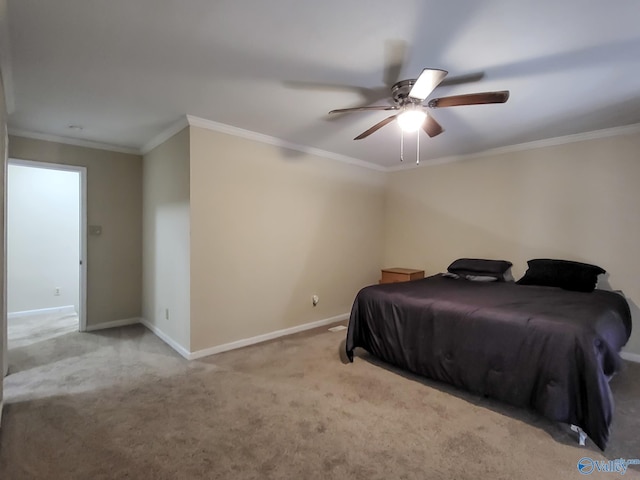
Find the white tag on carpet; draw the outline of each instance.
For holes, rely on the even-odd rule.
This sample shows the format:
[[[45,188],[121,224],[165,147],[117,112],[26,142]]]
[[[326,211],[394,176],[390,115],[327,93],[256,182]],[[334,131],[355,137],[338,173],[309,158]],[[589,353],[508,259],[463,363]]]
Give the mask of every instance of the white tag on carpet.
[[[347,328],[347,327],[343,325],[339,325],[329,328],[328,330],[332,332],[336,332],[340,331],[348,329]]]

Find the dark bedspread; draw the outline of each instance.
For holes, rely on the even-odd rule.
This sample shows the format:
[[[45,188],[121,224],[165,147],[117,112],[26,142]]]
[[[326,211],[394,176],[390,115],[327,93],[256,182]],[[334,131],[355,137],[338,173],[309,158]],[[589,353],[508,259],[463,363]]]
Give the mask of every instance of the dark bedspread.
[[[508,282],[481,283],[435,275],[419,281],[365,287],[356,297],[350,317],[346,344],[347,354],[352,362],[354,347],[361,347],[383,360],[415,373],[519,406],[532,408],[551,420],[579,425],[603,451],[608,439],[614,404],[608,381],[620,365],[619,351],[631,334],[631,317],[627,301],[617,293],[599,290],[590,293],[572,292],[553,287],[523,286]]]

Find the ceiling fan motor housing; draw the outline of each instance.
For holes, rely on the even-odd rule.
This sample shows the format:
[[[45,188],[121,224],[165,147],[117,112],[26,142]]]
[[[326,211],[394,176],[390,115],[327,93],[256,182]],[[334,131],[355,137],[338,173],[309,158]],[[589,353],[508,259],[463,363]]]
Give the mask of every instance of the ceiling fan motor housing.
[[[392,97],[394,102],[397,106],[402,107],[409,104],[421,104],[422,102],[418,99],[413,98],[409,96],[411,90],[417,79],[410,79],[406,80],[400,81],[393,85],[391,89]]]

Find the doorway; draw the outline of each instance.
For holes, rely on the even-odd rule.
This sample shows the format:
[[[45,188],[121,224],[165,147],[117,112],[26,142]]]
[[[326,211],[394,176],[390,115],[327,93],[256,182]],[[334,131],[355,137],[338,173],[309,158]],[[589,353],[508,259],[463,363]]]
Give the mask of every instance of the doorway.
[[[73,331],[86,331],[86,168],[82,167],[14,159],[9,159],[7,173],[7,309],[9,347],[23,345]]]

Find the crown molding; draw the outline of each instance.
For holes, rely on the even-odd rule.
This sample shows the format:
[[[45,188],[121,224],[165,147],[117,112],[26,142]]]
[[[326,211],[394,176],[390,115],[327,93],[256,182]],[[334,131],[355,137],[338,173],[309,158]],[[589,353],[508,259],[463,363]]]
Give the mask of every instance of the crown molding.
[[[640,133],[640,123],[636,124],[622,126],[569,135],[545,139],[524,143],[511,145],[487,150],[481,152],[445,157],[422,161],[420,165],[401,165],[387,168],[388,172],[400,171],[417,168],[421,166],[432,166],[455,162],[477,158],[524,151],[580,142],[590,140],[630,134]]]
[[[187,116],[181,116],[178,120],[162,131],[147,142],[140,148],[140,154],[145,155],[158,146],[163,143],[176,134],[185,128],[189,126]]]
[[[103,143],[67,137],[49,134],[46,134],[19,129],[9,128],[8,133],[9,135],[14,136],[71,145],[81,147],[103,150],[127,154],[140,155],[140,151],[136,148],[124,147]]]
[[[295,144],[279,138],[232,126],[186,114],[188,125],[227,134],[267,144],[329,159],[361,167],[384,172],[388,171],[387,167],[382,166],[356,158],[346,156],[312,147]]]
[[[83,147],[143,156],[188,126],[192,126],[227,134],[259,142],[357,166],[382,172],[393,172],[438,165],[479,158],[567,144],[590,140],[630,134],[640,133],[640,123],[564,136],[505,146],[474,153],[444,157],[421,161],[421,165],[408,164],[386,167],[359,159],[312,147],[295,144],[279,138],[267,135],[190,115],[184,115],[146,143],[140,149],[116,146],[109,144],[9,128],[8,132],[10,135]]]

